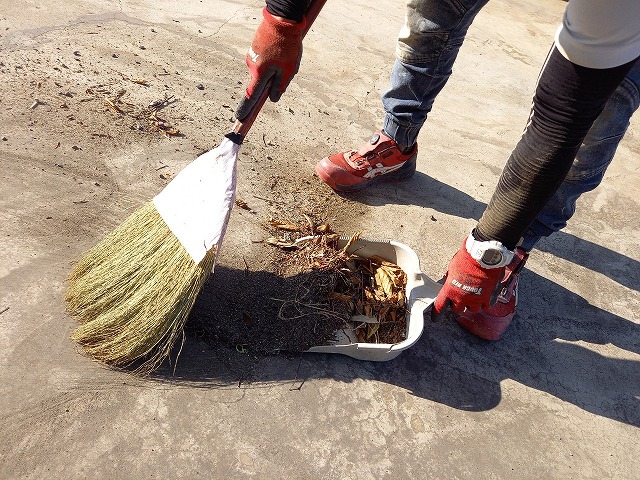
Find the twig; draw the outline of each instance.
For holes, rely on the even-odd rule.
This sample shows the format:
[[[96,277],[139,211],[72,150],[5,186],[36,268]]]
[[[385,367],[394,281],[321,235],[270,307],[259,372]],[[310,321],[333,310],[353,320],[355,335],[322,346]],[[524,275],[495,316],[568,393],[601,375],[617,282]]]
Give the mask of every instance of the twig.
[[[126,112],[114,103],[114,102],[107,98],[106,100],[105,98],[105,103],[110,107],[117,112],[121,114],[126,114]]]
[[[270,298],[268,299],[283,303],[278,313],[278,318],[281,320],[296,320],[302,318],[309,317],[311,313],[306,312],[296,316],[288,317],[284,317],[282,313],[286,305],[294,305],[299,312],[302,310],[298,306],[302,306],[310,310],[315,310],[317,314],[321,314],[327,318],[331,318],[344,319],[340,314],[321,306],[319,307],[312,304],[304,303],[296,299],[292,300],[286,300],[274,298]]]
[[[295,377],[292,383],[293,383],[298,380],[298,376],[302,362],[302,357],[300,357],[299,365],[298,365]],[[306,381],[306,379],[302,380],[302,381],[298,387],[292,387],[288,390],[291,391],[295,390],[300,391],[302,387]]]
[[[173,103],[178,100],[175,100],[171,101],[174,97],[174,95],[168,96],[164,95],[166,96],[162,99],[160,99],[150,103],[147,108],[149,109],[158,110],[169,105],[171,103]]]
[[[249,266],[243,254],[242,258],[245,265],[244,273],[246,277],[247,276],[249,272]]]
[[[255,195],[253,195],[253,197],[264,201],[280,204],[285,204],[287,203],[283,201],[279,201],[262,197]]]
[[[303,213],[303,215],[306,219],[309,224],[311,233],[313,235],[315,230],[315,226],[312,220],[308,215]]]
[[[1,312],[0,310],[0,314],[2,314],[9,310],[11,308],[9,307],[5,307]]]

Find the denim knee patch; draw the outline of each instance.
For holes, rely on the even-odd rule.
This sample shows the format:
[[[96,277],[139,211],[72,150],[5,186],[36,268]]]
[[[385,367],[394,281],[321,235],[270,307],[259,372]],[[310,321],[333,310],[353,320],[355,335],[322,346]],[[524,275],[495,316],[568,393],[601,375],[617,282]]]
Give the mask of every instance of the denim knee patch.
[[[397,58],[406,63],[417,64],[432,62],[438,58],[443,52],[457,50],[461,45],[468,27],[480,8],[486,4],[488,0],[410,0],[407,4],[405,23],[399,34],[396,51]]]

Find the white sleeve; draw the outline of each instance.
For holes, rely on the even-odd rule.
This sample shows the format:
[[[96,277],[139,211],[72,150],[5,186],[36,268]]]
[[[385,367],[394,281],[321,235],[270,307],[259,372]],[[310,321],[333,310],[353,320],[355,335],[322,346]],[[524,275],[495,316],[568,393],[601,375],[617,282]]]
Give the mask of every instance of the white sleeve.
[[[603,69],[616,67],[640,57],[640,0],[570,0],[567,5],[562,24],[555,34],[556,46],[563,56],[573,63],[590,68]]]

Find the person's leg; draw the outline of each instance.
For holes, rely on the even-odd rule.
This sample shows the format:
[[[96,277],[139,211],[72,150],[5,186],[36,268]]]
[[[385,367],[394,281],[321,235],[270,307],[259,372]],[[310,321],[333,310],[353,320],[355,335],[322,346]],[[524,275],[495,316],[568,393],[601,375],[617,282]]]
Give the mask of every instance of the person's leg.
[[[595,189],[600,183],[615,154],[617,148],[629,125],[630,118],[640,105],[640,61],[638,61],[609,99],[604,109],[592,126],[586,136],[573,164],[561,186],[534,221],[527,231],[520,245],[528,252],[533,249],[538,240],[562,229],[575,212],[577,198],[584,193]]]
[[[542,236],[548,236],[564,227],[575,211],[576,200],[583,193],[594,189],[601,181],[607,168],[614,156],[617,148],[629,125],[629,120],[640,104],[640,59],[628,73],[622,82],[610,97],[602,111],[590,128],[563,183],[530,226],[525,235],[511,265],[506,268],[504,279],[498,287],[496,303],[486,311],[462,315],[457,319],[462,327],[476,335],[489,340],[498,340],[510,324],[515,314],[518,298],[518,286],[519,276],[528,258],[528,254]]]
[[[470,24],[488,0],[410,0],[407,5],[406,21],[399,35],[396,54],[397,58],[391,74],[390,87],[382,96],[382,102],[386,113],[382,130],[375,133],[369,142],[363,145],[357,150],[350,150],[323,158],[316,166],[315,171],[322,180],[337,191],[349,191],[358,190],[376,183],[409,179],[416,171],[417,146],[416,138],[438,93],[442,90],[452,72],[452,67]]]
[[[453,65],[469,27],[477,14],[489,0],[464,0],[460,1],[440,0],[413,0],[408,2],[405,23],[399,34],[396,51],[396,60],[391,75],[389,89],[381,96],[385,112],[383,132],[391,138],[402,148],[407,148],[416,143],[416,138],[430,111],[436,97],[442,89],[451,75]]]

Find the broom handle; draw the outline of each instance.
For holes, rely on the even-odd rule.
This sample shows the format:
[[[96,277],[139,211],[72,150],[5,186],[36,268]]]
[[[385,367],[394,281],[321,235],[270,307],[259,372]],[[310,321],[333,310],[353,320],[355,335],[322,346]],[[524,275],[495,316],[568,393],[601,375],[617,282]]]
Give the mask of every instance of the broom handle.
[[[247,116],[241,121],[237,119],[231,132],[239,135],[242,140],[245,137],[249,131],[262,107],[269,96],[269,92],[271,85],[270,81],[266,86],[255,105]],[[306,20],[306,26],[302,33],[302,38],[304,38],[327,0],[311,0],[309,5],[305,14]]]

